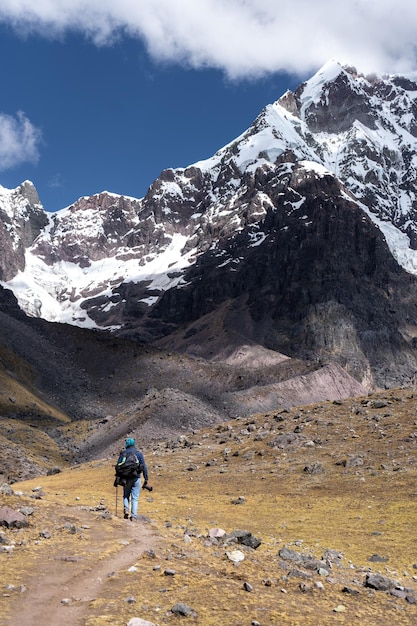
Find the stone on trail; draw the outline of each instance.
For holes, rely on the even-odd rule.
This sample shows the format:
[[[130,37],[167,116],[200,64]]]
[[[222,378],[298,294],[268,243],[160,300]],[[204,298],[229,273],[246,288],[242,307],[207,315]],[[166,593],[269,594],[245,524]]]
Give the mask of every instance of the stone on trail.
[[[133,618],[128,622],[127,626],[156,626],[154,623],[140,618]]]
[[[29,526],[27,519],[22,513],[18,512],[7,506],[5,506],[0,508],[0,526],[5,526],[8,528],[21,528]]]

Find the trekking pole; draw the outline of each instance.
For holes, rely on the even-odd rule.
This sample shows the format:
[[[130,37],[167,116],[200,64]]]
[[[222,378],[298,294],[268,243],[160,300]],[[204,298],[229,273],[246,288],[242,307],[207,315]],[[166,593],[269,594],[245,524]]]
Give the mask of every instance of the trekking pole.
[[[116,503],[115,501],[116,508],[115,506],[116,510],[116,518],[118,515],[118,487],[116,484]]]

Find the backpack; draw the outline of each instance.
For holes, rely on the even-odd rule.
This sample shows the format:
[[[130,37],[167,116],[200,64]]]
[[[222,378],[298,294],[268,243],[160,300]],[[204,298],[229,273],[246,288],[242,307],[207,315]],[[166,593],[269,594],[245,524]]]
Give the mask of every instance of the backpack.
[[[127,480],[136,479],[140,475],[143,470],[142,466],[138,459],[135,450],[122,450],[123,457],[121,461],[115,465],[116,474],[116,478],[117,484],[121,485],[126,484]]]

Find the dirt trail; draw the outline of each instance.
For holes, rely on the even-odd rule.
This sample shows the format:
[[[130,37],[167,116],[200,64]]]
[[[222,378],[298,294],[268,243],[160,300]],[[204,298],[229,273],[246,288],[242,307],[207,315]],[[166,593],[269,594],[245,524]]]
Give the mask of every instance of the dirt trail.
[[[8,622],[3,622],[9,626],[51,626],[56,623],[62,626],[82,626],[88,616],[89,603],[98,597],[106,597],[106,588],[112,576],[134,564],[143,552],[152,548],[157,541],[151,529],[146,523],[114,520],[110,522],[104,519],[95,518],[90,512],[78,511],[76,515],[78,522],[88,528],[88,537],[81,549],[77,548],[76,541],[69,542],[68,546],[64,546],[65,551],[51,543],[51,547],[40,552],[32,568],[23,581],[26,590],[12,599],[12,612]],[[109,548],[114,552],[107,555]]]

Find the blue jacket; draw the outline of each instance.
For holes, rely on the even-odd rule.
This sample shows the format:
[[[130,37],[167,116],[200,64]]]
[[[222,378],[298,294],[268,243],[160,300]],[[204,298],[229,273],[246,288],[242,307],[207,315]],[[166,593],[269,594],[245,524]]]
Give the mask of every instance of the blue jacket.
[[[135,453],[138,459],[140,464],[142,465],[143,471],[144,480],[148,482],[148,472],[145,460],[142,452],[135,449],[136,448],[129,447],[121,451],[118,459],[117,464],[121,463],[127,451]]]

